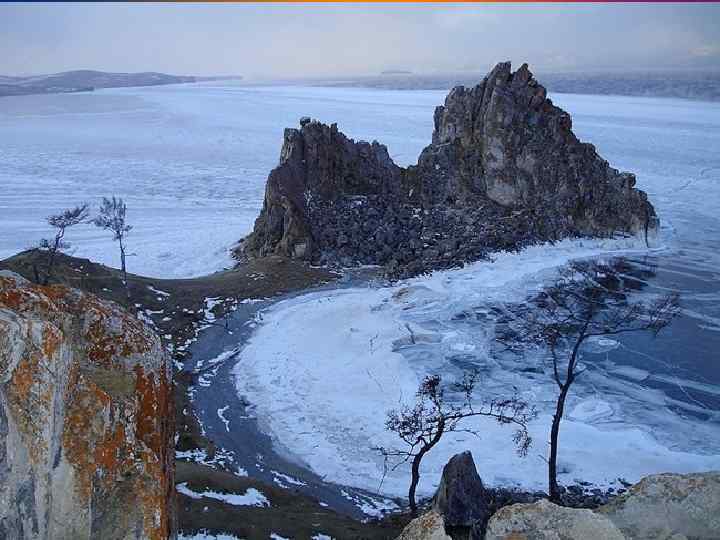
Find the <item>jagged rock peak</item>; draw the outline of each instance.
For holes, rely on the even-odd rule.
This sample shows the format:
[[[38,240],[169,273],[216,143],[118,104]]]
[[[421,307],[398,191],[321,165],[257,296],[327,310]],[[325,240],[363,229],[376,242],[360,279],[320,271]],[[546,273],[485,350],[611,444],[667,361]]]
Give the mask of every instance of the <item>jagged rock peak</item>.
[[[260,257],[272,254],[337,265],[382,264],[394,275],[409,275],[479,259],[496,250],[521,248],[529,244],[571,236],[649,233],[657,227],[654,209],[643,192],[634,188],[635,175],[617,171],[598,155],[593,145],[579,141],[573,133],[570,115],[553,104],[525,64],[513,73],[509,62],[498,64],[475,88],[455,87],[435,111],[432,143],[421,152],[417,165],[401,168],[392,161],[386,147],[376,142],[353,141],[339,131],[336,124],[327,125],[303,116],[299,129],[286,129],[279,165],[269,174],[262,212],[256,221],[253,233],[240,244],[238,257]]]

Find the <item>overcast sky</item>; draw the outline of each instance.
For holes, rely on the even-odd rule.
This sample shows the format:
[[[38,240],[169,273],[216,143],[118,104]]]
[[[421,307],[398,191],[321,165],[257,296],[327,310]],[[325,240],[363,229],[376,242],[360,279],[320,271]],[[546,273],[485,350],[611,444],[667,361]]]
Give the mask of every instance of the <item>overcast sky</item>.
[[[495,62],[508,59],[518,64],[527,60],[536,71],[584,70],[613,70],[720,67],[720,4],[551,5],[541,4],[480,5],[384,4],[296,4],[292,5],[204,4],[0,4],[0,74],[35,74],[77,69],[116,71],[160,71],[169,73],[201,75],[238,74],[253,78],[376,74],[382,70],[405,69],[420,73],[459,71],[484,71]]]

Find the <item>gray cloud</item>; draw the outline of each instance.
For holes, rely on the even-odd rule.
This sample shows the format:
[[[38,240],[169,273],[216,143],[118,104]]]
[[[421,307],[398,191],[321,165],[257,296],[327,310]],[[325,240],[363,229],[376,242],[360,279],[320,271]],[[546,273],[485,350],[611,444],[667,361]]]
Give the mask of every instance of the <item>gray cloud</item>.
[[[581,70],[720,67],[720,5],[600,4],[416,5],[302,4],[298,5],[198,4],[0,4],[0,74],[43,73],[82,68],[121,71],[153,70],[179,74],[240,74],[252,77],[319,76],[374,74],[384,69],[407,69],[420,73],[486,69],[498,60],[528,61],[537,70]]]

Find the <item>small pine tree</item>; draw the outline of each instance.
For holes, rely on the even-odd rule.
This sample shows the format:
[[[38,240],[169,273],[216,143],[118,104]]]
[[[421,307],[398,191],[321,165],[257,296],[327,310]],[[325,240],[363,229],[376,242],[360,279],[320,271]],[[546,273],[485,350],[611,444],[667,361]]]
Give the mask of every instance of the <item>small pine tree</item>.
[[[38,283],[42,282],[43,285],[47,285],[52,278],[53,269],[57,253],[65,250],[71,247],[71,244],[63,239],[68,228],[84,222],[88,219],[89,213],[89,208],[87,202],[73,208],[62,211],[61,213],[52,215],[47,218],[47,223],[57,230],[54,239],[44,238],[40,240],[38,247],[47,253],[47,258],[45,276],[41,281],[39,273],[35,266],[35,278]]]
[[[110,230],[113,234],[113,240],[118,241],[120,251],[122,278],[128,297],[130,296],[127,278],[126,261],[127,254],[124,241],[127,234],[133,227],[126,223],[126,215],[127,207],[122,198],[117,198],[114,196],[110,199],[103,197],[98,216],[93,219],[93,224],[105,230]]]

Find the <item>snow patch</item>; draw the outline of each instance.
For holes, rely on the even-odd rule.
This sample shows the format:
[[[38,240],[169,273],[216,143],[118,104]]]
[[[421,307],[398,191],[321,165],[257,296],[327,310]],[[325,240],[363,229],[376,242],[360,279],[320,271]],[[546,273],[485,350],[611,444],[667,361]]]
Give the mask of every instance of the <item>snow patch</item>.
[[[248,488],[243,495],[231,493],[221,493],[209,490],[204,491],[199,493],[192,490],[187,486],[187,483],[182,483],[175,486],[178,492],[195,499],[210,498],[224,502],[236,506],[246,506],[269,507],[270,502],[261,492],[254,488]]]
[[[180,532],[178,535],[178,540],[243,540],[231,534],[223,533],[211,533],[205,530],[199,532],[193,533],[186,533]]]

